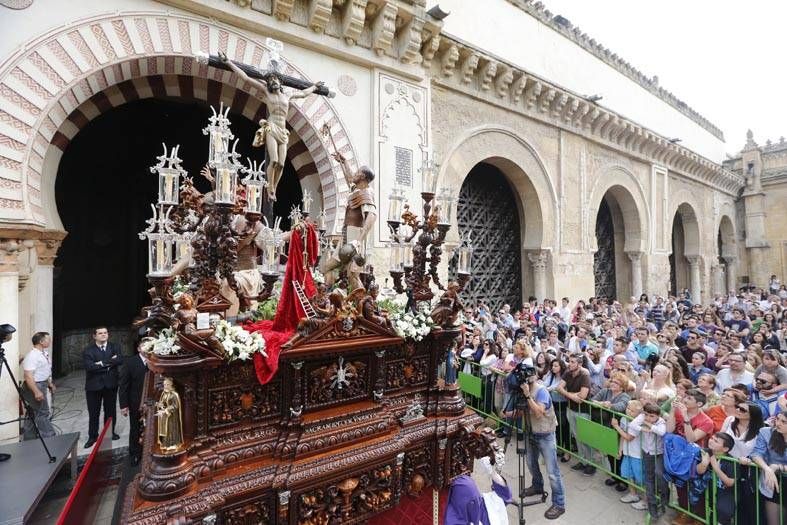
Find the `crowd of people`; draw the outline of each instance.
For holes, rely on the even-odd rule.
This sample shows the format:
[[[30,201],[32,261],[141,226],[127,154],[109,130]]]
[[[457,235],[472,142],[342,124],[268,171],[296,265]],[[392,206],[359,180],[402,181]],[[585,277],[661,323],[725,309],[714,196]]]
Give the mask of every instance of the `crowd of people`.
[[[719,523],[784,523],[786,511],[780,506],[787,464],[787,340],[787,291],[781,286],[762,290],[751,289],[716,297],[710,304],[695,303],[687,290],[671,297],[632,297],[627,304],[596,298],[576,302],[532,299],[517,311],[506,305],[494,310],[482,301],[464,310],[464,345],[448,360],[461,372],[481,376],[482,388],[478,409],[510,423],[518,416],[523,391],[534,420],[530,467],[538,471],[538,454],[543,455],[552,491],[552,506],[545,515],[554,520],[565,511],[565,494],[556,456],[569,463],[571,451],[579,457],[571,469],[593,477],[599,465],[613,473],[604,484],[622,493],[620,501],[650,514],[652,520],[664,515],[671,488],[665,479],[673,479],[681,510],[671,523],[686,525],[705,518],[705,500],[710,493],[711,480],[717,484],[715,515]],[[617,456],[606,456],[577,438],[577,419],[591,419],[615,430],[621,439]],[[533,384],[522,386],[510,378],[520,362],[535,369]],[[528,495],[538,494],[544,485],[541,472],[533,472],[533,485],[524,492]],[[553,413],[554,425],[544,424],[539,418]],[[552,453],[543,447],[543,442],[555,443],[559,449]],[[498,433],[505,435],[512,426],[503,424]]]

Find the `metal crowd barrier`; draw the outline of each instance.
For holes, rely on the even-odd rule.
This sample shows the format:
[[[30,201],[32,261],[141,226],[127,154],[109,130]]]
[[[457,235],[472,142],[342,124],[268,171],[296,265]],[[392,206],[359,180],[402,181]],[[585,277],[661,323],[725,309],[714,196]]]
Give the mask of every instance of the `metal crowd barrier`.
[[[706,525],[787,525],[787,510],[784,505],[785,476],[780,476],[778,494],[779,516],[775,523],[768,523],[765,514],[765,502],[760,490],[761,469],[753,463],[745,464],[731,456],[724,456],[720,461],[732,464],[735,483],[730,494],[720,488],[721,484],[717,475],[709,465],[705,482],[690,478],[685,485],[685,494],[696,493],[697,504],[690,504],[677,488],[670,484],[670,499],[668,506]],[[646,488],[620,476],[621,457],[617,459],[620,436],[610,424],[612,418],[631,420],[626,414],[616,412],[591,401],[582,402],[576,422],[576,439],[569,430],[567,402],[556,401],[553,396],[553,404],[558,421],[556,435],[558,454],[567,454],[625,484],[634,486],[642,499]],[[495,387],[500,380],[505,390],[505,374],[483,367],[472,361],[460,359],[457,381],[467,406],[486,418],[488,424],[494,422],[499,430],[513,431],[512,421],[501,415],[510,396],[495,396]],[[589,458],[580,454],[576,441],[591,448],[593,452]],[[651,517],[647,515],[648,524]]]

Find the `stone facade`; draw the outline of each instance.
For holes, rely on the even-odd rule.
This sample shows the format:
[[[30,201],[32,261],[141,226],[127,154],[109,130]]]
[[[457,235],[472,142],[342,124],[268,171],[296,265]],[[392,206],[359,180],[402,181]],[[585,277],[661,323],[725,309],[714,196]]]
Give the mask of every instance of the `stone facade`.
[[[761,147],[755,142],[753,133],[748,131],[746,144],[740,154],[725,161],[723,165],[732,171],[746,177],[746,186],[743,190],[739,206],[739,214],[746,227],[746,234],[741,250],[737,254],[745,263],[739,268],[743,282],[762,285],[768,282],[770,275],[774,274],[784,283],[787,279],[787,211],[783,205],[787,196],[787,143],[782,136],[776,143],[769,140]]]
[[[632,96],[674,111],[657,121],[633,119],[517,64],[517,60],[489,52],[492,41],[460,39],[443,30],[444,23],[425,10],[425,0],[110,0],[97,4],[81,0],[64,9],[52,0],[35,0],[17,12],[1,7],[0,26],[18,28],[0,36],[0,297],[0,321],[16,324],[24,342],[32,330],[52,330],[52,274],[56,249],[66,234],[55,204],[55,179],[61,159],[71,140],[94,118],[134,99],[190,96],[216,106],[223,103],[254,121],[265,111],[254,89],[226,73],[196,63],[194,53],[224,51],[232,58],[264,68],[271,54],[266,38],[282,40],[285,72],[307,80],[323,80],[340,93],[334,100],[311,96],[297,104],[287,118],[292,129],[289,160],[328,218],[329,229],[340,230],[347,187],[319,129],[328,123],[342,153],[354,164],[368,164],[380,175],[374,182],[380,215],[371,259],[381,279],[387,266],[387,197],[397,177],[411,203],[420,203],[420,166],[426,154],[438,157],[440,182],[456,198],[468,173],[481,161],[499,169],[515,191],[520,225],[523,296],[580,298],[594,295],[593,255],[597,249],[595,217],[603,200],[609,206],[614,232],[615,288],[620,299],[641,293],[666,293],[671,286],[669,256],[675,252],[675,281],[705,299],[739,284],[736,276],[752,276],[748,268],[776,269],[786,248],[772,249],[787,220],[767,220],[757,240],[750,239],[760,206],[755,188],[738,197],[747,180],[738,165],[724,166],[654,130],[672,125],[700,139],[698,149],[712,151],[724,145],[718,128],[592,39],[526,1],[489,0],[490,5],[516,7],[516,14],[550,27],[587,57],[603,58],[596,66],[624,76],[623,86]],[[13,364],[27,345],[16,340],[6,347]],[[0,419],[11,419],[17,404],[0,405]],[[678,219],[683,232],[676,246],[671,232]],[[454,227],[446,240],[450,249],[459,239]],[[8,426],[0,428],[0,439],[15,437]],[[11,398],[7,383],[0,385],[4,400]],[[770,252],[751,248],[770,241]],[[723,251],[716,248],[720,232]]]

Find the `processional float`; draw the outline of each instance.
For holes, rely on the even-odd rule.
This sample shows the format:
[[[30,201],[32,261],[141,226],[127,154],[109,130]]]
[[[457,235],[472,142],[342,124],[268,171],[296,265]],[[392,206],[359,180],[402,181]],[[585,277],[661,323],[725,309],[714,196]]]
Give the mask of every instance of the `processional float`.
[[[411,211],[399,189],[390,196],[390,275],[402,300],[380,299],[372,268],[366,262],[363,243],[345,243],[340,232],[327,233],[325,216],[311,217],[312,196],[305,192],[302,206],[292,210],[290,231],[281,231],[279,221],[262,218],[270,167],[250,160],[242,167],[226,109],[215,110],[203,132],[209,137],[208,162],[200,174],[211,182],[211,192],[201,194],[181,165],[179,147],[166,148],[151,171],[158,175],[159,193],[148,228],[139,235],[148,242],[151,303],[134,323],[144,334],[140,350],[147,353],[149,372],[145,383],[141,414],[143,453],[141,470],[126,490],[121,523],[321,524],[362,523],[425,491],[446,487],[453,478],[471,471],[474,458],[493,454],[494,436],[465,405],[453,381],[445,381],[447,355],[459,337],[460,291],[469,280],[471,247],[466,239],[458,249],[458,280],[443,285],[436,274],[450,220],[451,201],[445,192],[435,193],[436,167],[429,162],[423,167],[422,220]],[[316,96],[330,94],[326,87],[232,63],[222,56],[210,56],[209,64],[267,80],[263,86],[286,85]],[[343,290],[352,264],[360,268],[361,287]],[[276,135],[278,124],[271,116],[258,133]],[[268,104],[281,104],[283,99],[268,94]],[[333,275],[323,276],[316,268],[329,268]],[[444,292],[436,299],[430,283]],[[367,201],[363,217],[373,212]],[[340,264],[320,264],[331,257]]]

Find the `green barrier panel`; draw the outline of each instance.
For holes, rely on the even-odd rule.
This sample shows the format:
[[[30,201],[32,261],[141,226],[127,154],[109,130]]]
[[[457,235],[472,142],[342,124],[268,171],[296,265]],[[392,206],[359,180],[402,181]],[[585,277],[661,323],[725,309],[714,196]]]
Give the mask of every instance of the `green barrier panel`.
[[[478,398],[482,398],[482,381],[479,377],[469,374],[463,372],[459,372],[458,377],[458,381],[461,391]]]
[[[618,437],[618,433],[613,429],[587,419],[578,417],[576,421],[577,439],[591,447],[600,451],[605,455],[616,456],[619,450]]]

